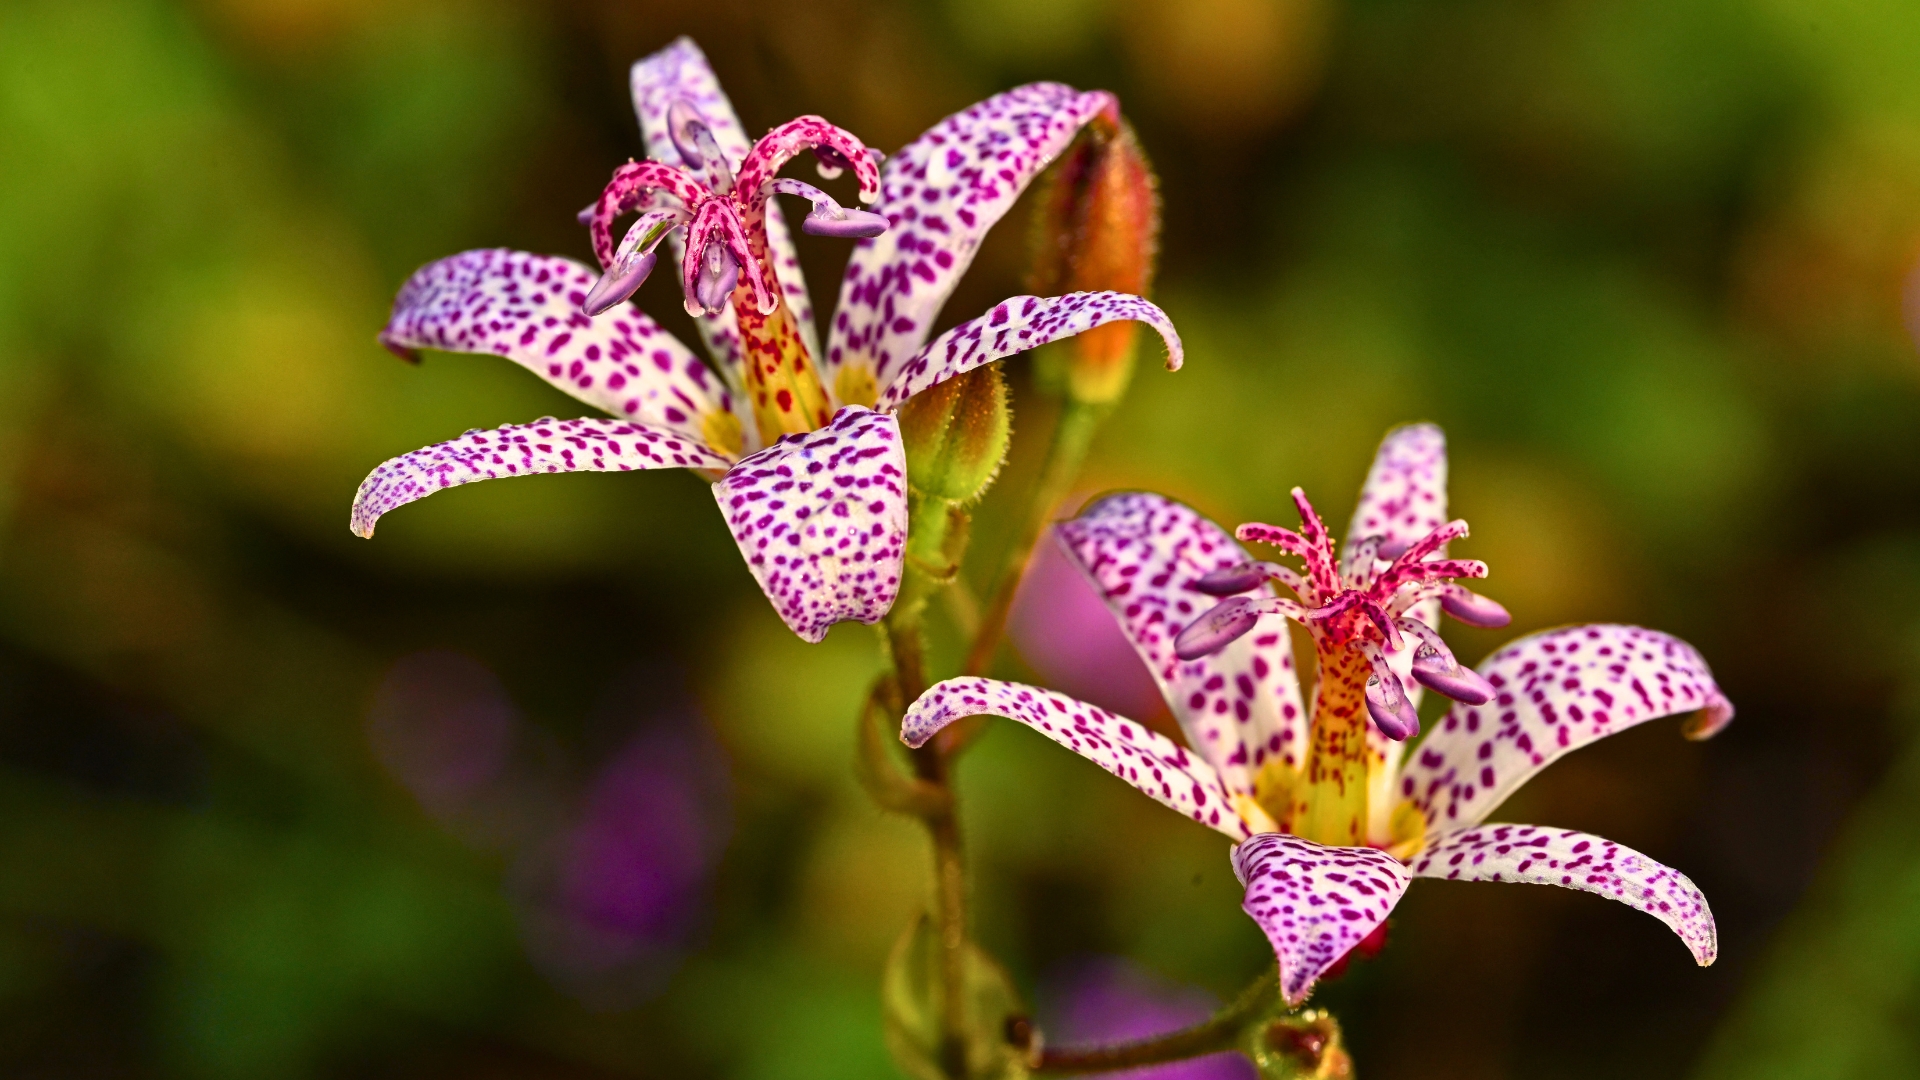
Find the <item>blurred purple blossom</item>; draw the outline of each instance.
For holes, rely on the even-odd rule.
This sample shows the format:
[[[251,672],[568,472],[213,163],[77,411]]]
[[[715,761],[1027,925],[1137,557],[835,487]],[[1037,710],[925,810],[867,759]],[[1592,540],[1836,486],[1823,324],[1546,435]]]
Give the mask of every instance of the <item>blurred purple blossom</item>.
[[[1038,673],[1047,686],[1131,718],[1148,719],[1167,708],[1160,691],[1093,584],[1063,552],[1050,532],[1037,544],[1015,598],[1009,621],[1009,634],[1024,660]]]
[[[677,678],[645,672],[617,681],[605,699],[596,727],[624,733],[613,752],[584,778],[567,763],[570,756],[548,732],[526,725],[497,677],[477,660],[454,651],[430,650],[398,660],[378,689],[368,719],[369,738],[377,758],[434,818],[470,844],[516,854],[508,888],[519,910],[523,942],[532,962],[560,988],[592,1006],[619,1009],[661,990],[702,921],[709,880],[731,830],[729,776],[721,749],[701,717],[682,703]]]
[[[431,650],[409,655],[396,662],[378,689],[368,717],[368,737],[378,761],[437,819],[446,824],[461,816],[506,769],[519,721],[518,712],[495,675],[475,659],[450,650]]]
[[[622,1008],[659,992],[703,920],[710,878],[731,828],[727,771],[720,749],[699,716],[680,708],[650,718],[594,775],[580,799],[577,813],[551,838],[525,854],[517,876],[522,903],[524,942],[536,965],[560,987],[595,1008]]]
[[[1051,1009],[1043,1015],[1042,1029],[1049,1045],[1064,1046],[1132,1041],[1169,1033],[1205,1021],[1220,1003],[1205,991],[1166,981],[1123,959],[1104,958],[1080,962],[1052,981]],[[1237,1053],[1226,1052],[1189,1060],[1114,1073],[1138,1080],[1255,1080],[1253,1063]]]

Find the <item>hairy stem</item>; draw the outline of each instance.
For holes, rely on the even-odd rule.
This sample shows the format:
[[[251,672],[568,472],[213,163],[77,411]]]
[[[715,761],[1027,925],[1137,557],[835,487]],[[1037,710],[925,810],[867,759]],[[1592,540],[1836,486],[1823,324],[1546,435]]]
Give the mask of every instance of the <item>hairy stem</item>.
[[[944,1073],[955,1080],[966,1076],[967,1032],[965,964],[967,940],[966,884],[963,853],[947,759],[936,745],[930,744],[914,751],[912,758],[918,783],[945,796],[921,815],[933,844],[935,869],[935,916],[940,938],[941,1022],[940,1064]],[[927,689],[924,634],[916,608],[911,615],[887,618],[887,638],[900,700],[909,703]]]
[[[1149,1039],[1104,1046],[1045,1048],[1034,1071],[1058,1074],[1093,1073],[1182,1060],[1236,1048],[1249,1024],[1256,1022],[1272,1009],[1277,991],[1277,973],[1269,970],[1247,987],[1235,1001],[1199,1025]]]
[[[1028,518],[1016,536],[993,586],[990,602],[983,613],[963,668],[967,675],[984,675],[991,665],[1003,635],[1015,593],[1032,550],[1057,504],[1064,498],[1078,476],[1092,440],[1110,407],[1084,403],[1070,398],[1063,403],[1037,486],[1033,491]]]

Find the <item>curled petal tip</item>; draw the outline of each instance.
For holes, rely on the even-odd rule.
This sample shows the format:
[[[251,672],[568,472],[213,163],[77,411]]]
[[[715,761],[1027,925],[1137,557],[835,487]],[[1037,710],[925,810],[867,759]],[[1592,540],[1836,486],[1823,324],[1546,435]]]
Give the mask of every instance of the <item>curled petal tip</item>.
[[[1446,614],[1463,624],[1484,628],[1504,627],[1511,622],[1511,616],[1503,606],[1489,598],[1462,588],[1456,587],[1445,592],[1441,598],[1442,607]]]
[[[581,312],[590,317],[597,316],[628,299],[644,282],[657,262],[657,253],[649,251],[621,261],[603,274],[590,291],[581,305]]]
[[[869,238],[881,235],[889,226],[889,220],[881,214],[857,209],[834,207],[830,209],[817,209],[809,213],[803,221],[802,228],[806,234],[840,238]]]
[[[598,212],[599,202],[598,200],[576,213],[576,221],[583,226],[591,226]]]
[[[1175,641],[1175,653],[1182,660],[1195,660],[1219,651],[1254,628],[1260,617],[1250,598],[1236,597],[1221,603],[1200,616],[1180,632]]]
[[[1192,583],[1192,588],[1205,594],[1220,597],[1232,596],[1253,589],[1265,581],[1266,575],[1263,569],[1255,563],[1219,569],[1202,576]]]
[[[398,341],[383,331],[377,338],[379,344],[400,359],[410,364],[416,365],[420,364],[421,360],[419,353],[414,349]]]
[[[1689,740],[1700,741],[1712,737],[1729,724],[1736,714],[1735,707],[1725,696],[1716,692],[1710,698],[1707,704],[1690,716],[1682,725],[1682,735]]]
[[[1382,734],[1393,741],[1403,741],[1417,734],[1420,728],[1417,712],[1406,696],[1397,676],[1389,674],[1385,681],[1378,675],[1370,675],[1365,690],[1366,705],[1370,716]]]

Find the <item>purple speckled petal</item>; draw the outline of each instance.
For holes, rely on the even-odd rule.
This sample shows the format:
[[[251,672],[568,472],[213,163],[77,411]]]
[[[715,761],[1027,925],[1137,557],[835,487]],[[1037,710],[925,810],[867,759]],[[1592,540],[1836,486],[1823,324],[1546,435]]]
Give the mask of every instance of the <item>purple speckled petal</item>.
[[[975,677],[949,679],[929,689],[909,707],[903,719],[901,737],[909,746],[920,747],[942,728],[955,721],[977,715],[1001,716],[1020,722],[1091,761],[1157,801],[1236,840],[1245,840],[1250,833],[1229,804],[1228,794],[1212,766],[1165,737],[1121,716],[1059,693],[1022,684]]]
[[[1152,493],[1124,493],[1100,500],[1074,519],[1055,526],[1063,548],[1094,583],[1170,703],[1191,745],[1215,767],[1230,792],[1250,792],[1259,767],[1273,755],[1296,767],[1305,751],[1307,724],[1286,624],[1274,619],[1212,655],[1186,662],[1175,655],[1175,637],[1199,614],[1215,606],[1212,597],[1193,586],[1197,579],[1247,562],[1247,555],[1228,533],[1185,505]]]
[[[1246,889],[1243,907],[1265,933],[1277,956],[1281,991],[1289,1005],[1297,1005],[1308,996],[1319,977],[1385,920],[1411,882],[1407,869],[1395,858],[1374,848],[1322,846],[1284,833],[1262,833],[1233,849],[1233,870]]]
[[[1448,520],[1448,463],[1445,433],[1436,424],[1404,424],[1388,433],[1378,448],[1343,541],[1349,546],[1365,537],[1379,537],[1378,556],[1390,561]],[[1390,834],[1391,814],[1400,797],[1390,789],[1404,756],[1406,743],[1387,738],[1380,730],[1370,727],[1366,735],[1374,760],[1370,773],[1370,834],[1377,838]],[[1438,626],[1438,601],[1430,599],[1414,605],[1407,613],[1427,626]],[[1408,701],[1417,709],[1422,693],[1419,683],[1404,686]]]
[[[804,640],[818,643],[836,621],[878,622],[891,607],[899,591],[907,526],[906,464],[897,424],[891,416],[852,406],[841,409],[824,429],[786,437],[742,461],[714,485],[715,496],[748,566],[785,623]]]
[[[1608,897],[1655,916],[1676,932],[1701,967],[1713,963],[1717,955],[1717,930],[1708,903],[1698,888],[1685,875],[1625,846],[1586,833],[1528,825],[1490,824],[1450,831],[1435,837],[1410,861],[1413,876],[1454,880],[1518,882],[1555,885]]]
[[[391,459],[374,469],[361,485],[353,505],[350,527],[358,536],[371,537],[377,520],[386,512],[449,487],[489,479],[550,473],[626,471],[678,467],[724,470],[732,462],[676,430],[613,419],[589,418],[560,421],[549,418],[529,424],[471,431],[458,438]]]
[[[736,173],[753,145],[700,48],[689,38],[683,37],[635,63],[630,70],[630,89],[648,157],[671,162],[681,160],[668,131],[667,114],[675,101],[685,101],[698,112]],[[769,246],[780,286],[811,356],[820,357],[811,303],[790,232],[778,206],[769,204],[766,211]],[[695,319],[704,343],[737,389],[743,357],[733,310],[728,305],[718,314]],[[685,259],[684,243],[677,233],[670,240],[681,263]]]
[[[1411,424],[1393,430],[1383,439],[1364,485],[1346,535],[1348,542],[1361,537],[1378,536],[1382,538],[1380,557],[1391,560],[1447,521],[1447,460],[1445,435],[1436,424]]]
[[[1172,324],[1163,311],[1149,301],[1129,294],[1102,291],[1072,293],[1057,297],[1016,296],[1001,302],[986,314],[952,328],[921,350],[883,389],[877,408],[895,409],[914,394],[981,365],[1112,322],[1130,320],[1144,322],[1160,333],[1168,349],[1167,368],[1176,371],[1183,362],[1183,346]]]
[[[1426,814],[1431,829],[1477,825],[1520,785],[1565,753],[1646,721],[1673,714],[1704,710],[1722,726],[1732,710],[1699,653],[1685,642],[1665,634],[1632,626],[1597,624],[1546,632],[1519,639],[1490,656],[1477,669],[1493,686],[1497,695],[1481,707],[1456,703],[1419,748],[1400,780],[1400,797],[1411,797]]]
[[[940,309],[971,262],[984,234],[1002,217],[1035,176],[1063,150],[1086,122],[1105,111],[1117,114],[1117,103],[1107,92],[1083,92],[1059,83],[1035,83],[1002,93],[946,118],[884,163],[880,201],[873,207],[893,224],[885,234],[857,245],[848,265],[832,325],[826,362],[828,386],[844,364],[864,365],[884,388],[923,344]]]
[[[591,319],[577,310],[600,275],[573,260],[501,249],[464,252],[424,266],[402,287],[380,341],[395,351],[425,348],[496,355],[511,359],[582,402],[636,422],[679,432],[704,447],[701,420],[707,412],[733,412],[735,398],[693,353],[633,305],[624,302]]]

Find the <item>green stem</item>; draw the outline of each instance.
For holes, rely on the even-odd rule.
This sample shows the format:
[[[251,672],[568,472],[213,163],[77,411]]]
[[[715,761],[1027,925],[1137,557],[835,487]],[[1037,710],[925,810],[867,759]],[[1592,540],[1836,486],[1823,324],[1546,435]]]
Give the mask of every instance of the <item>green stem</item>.
[[[1066,496],[1078,476],[1094,435],[1111,407],[1088,404],[1070,398],[1064,401],[1030,506],[1028,517],[1008,552],[963,667],[966,675],[983,675],[989,669],[1000,644],[1015,593],[1030,554],[1057,504]]]
[[[1104,1046],[1064,1048],[1045,1047],[1035,1071],[1062,1075],[1101,1072],[1188,1059],[1237,1048],[1249,1025],[1262,1020],[1274,1005],[1277,987],[1276,973],[1270,970],[1246,988],[1235,1001],[1201,1024],[1154,1038]]]
[[[919,786],[945,797],[930,802],[922,816],[933,846],[935,869],[935,917],[940,939],[941,1031],[939,1058],[942,1071],[954,1080],[963,1080],[967,1070],[967,1008],[965,970],[967,942],[966,883],[961,838],[947,761],[937,745],[930,744],[913,751],[912,758]],[[904,614],[898,605],[885,623],[899,700],[910,703],[927,688],[924,633],[918,618],[923,605],[916,605]]]

